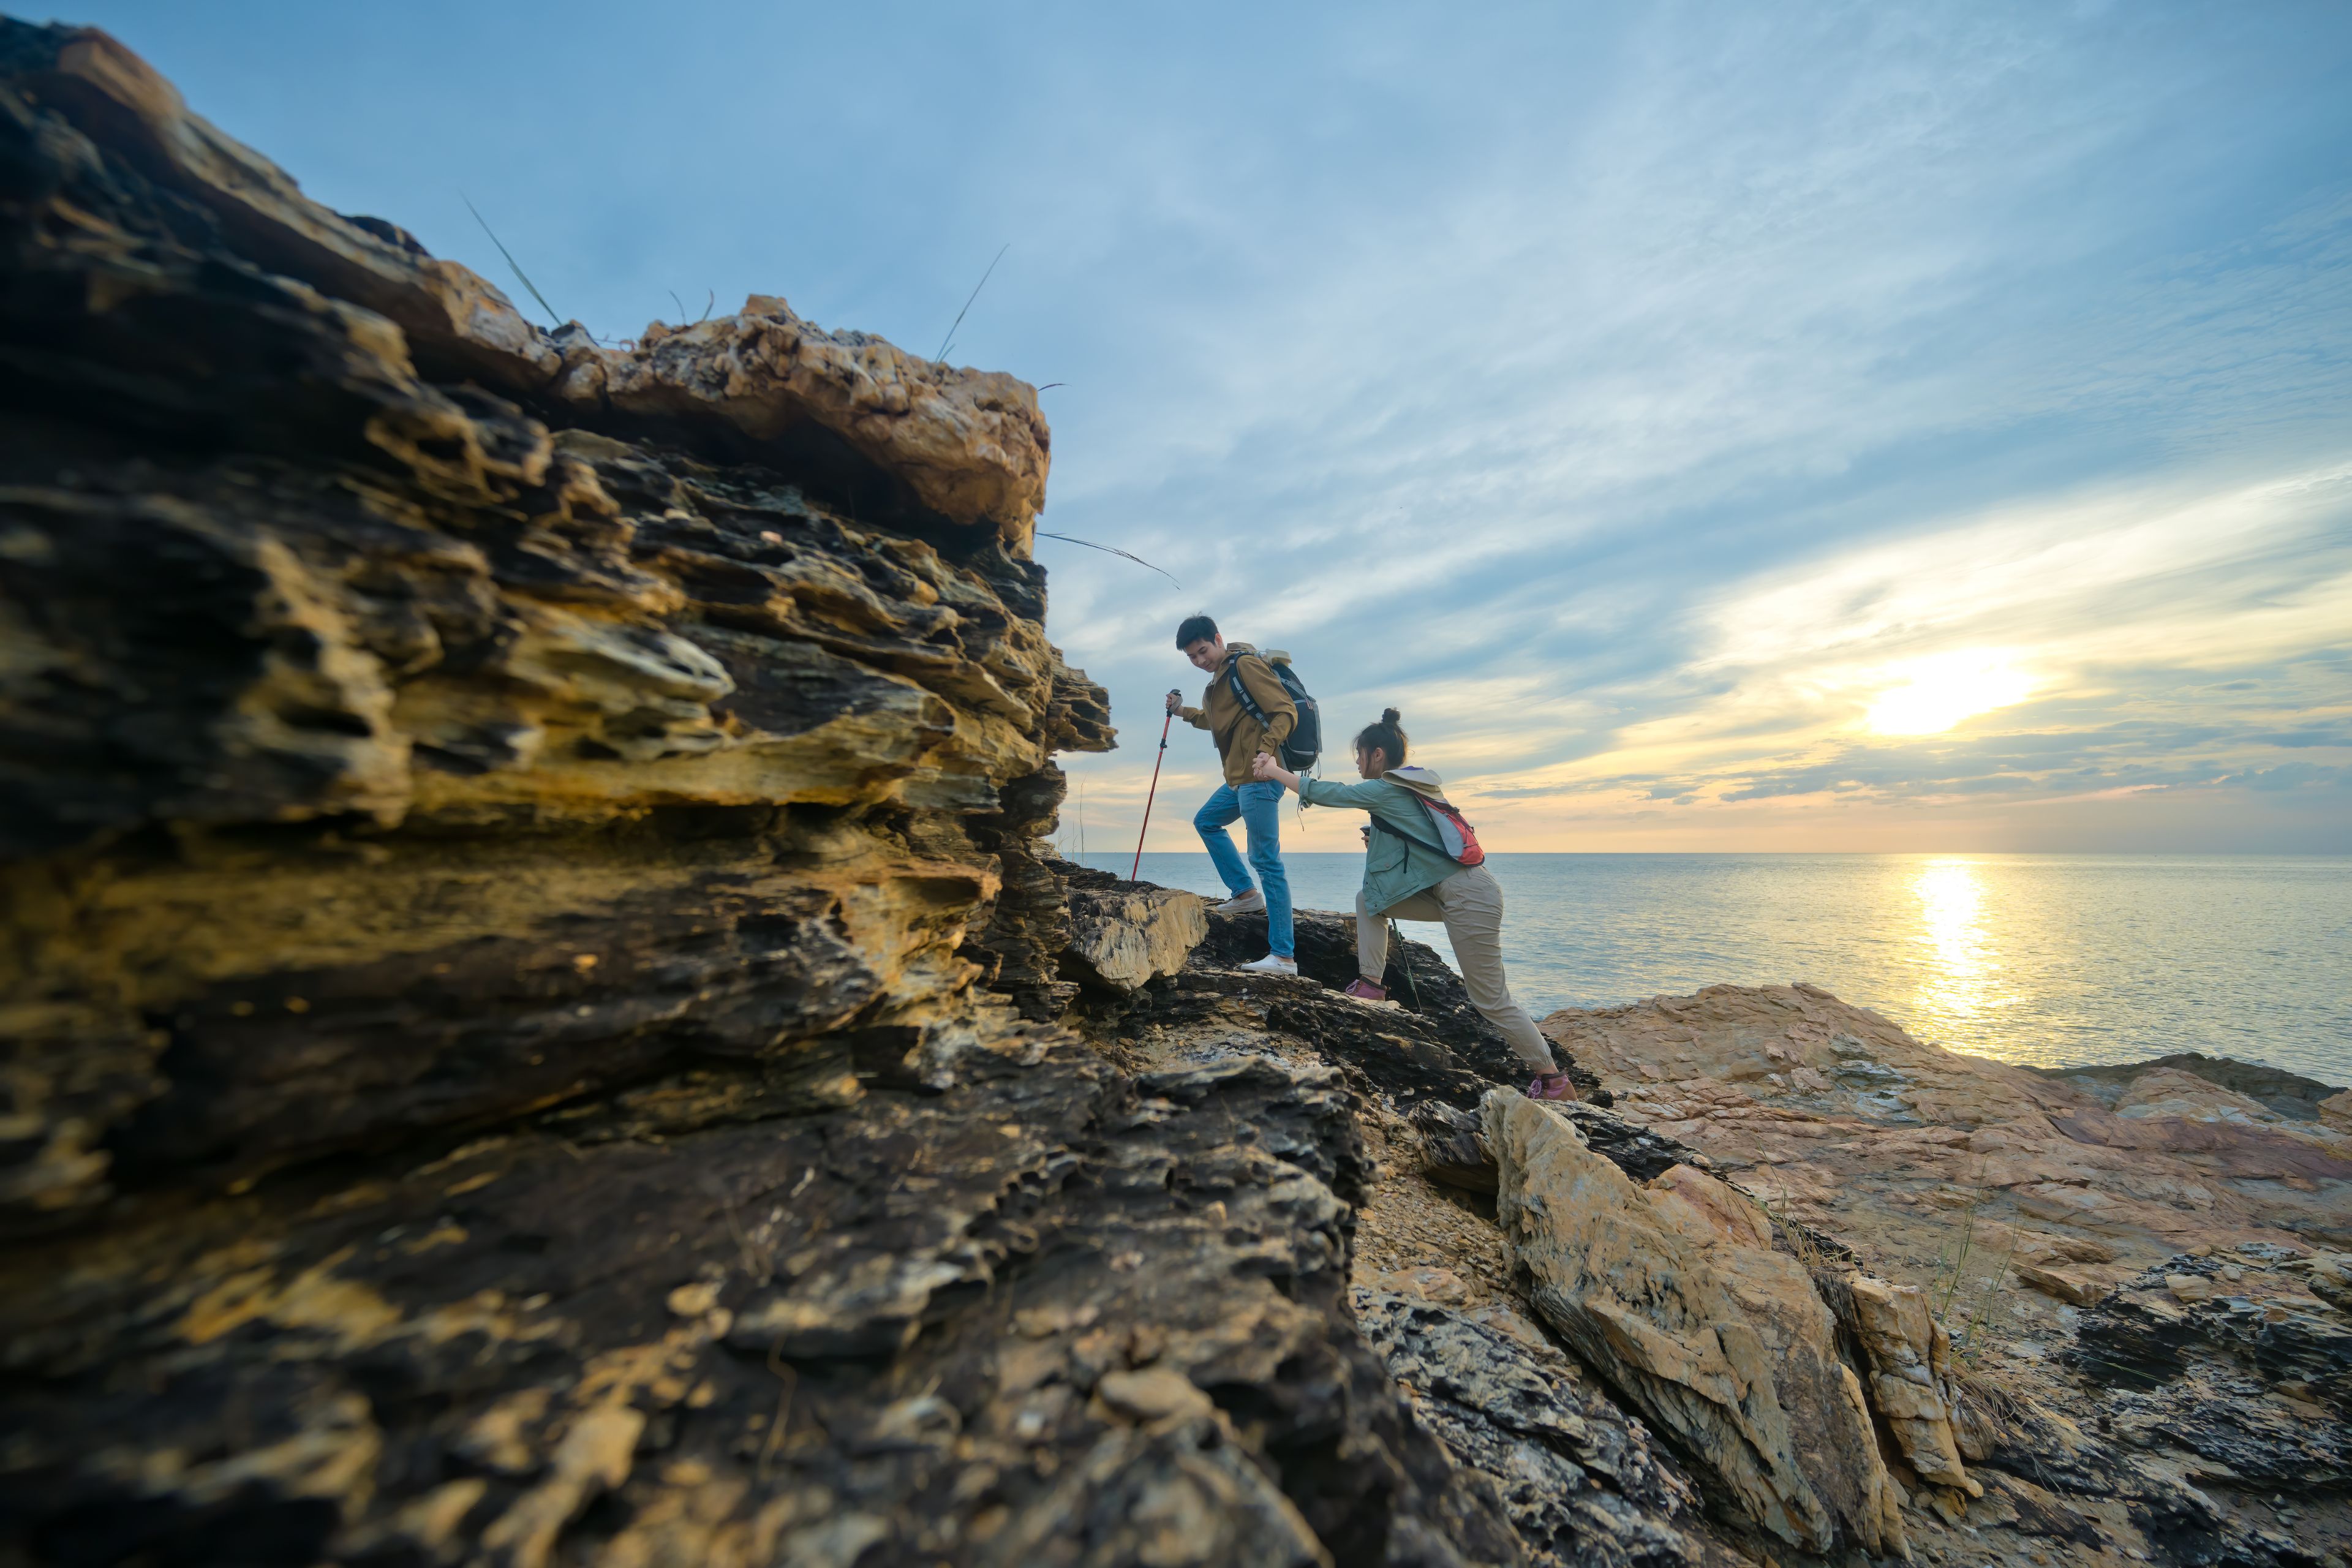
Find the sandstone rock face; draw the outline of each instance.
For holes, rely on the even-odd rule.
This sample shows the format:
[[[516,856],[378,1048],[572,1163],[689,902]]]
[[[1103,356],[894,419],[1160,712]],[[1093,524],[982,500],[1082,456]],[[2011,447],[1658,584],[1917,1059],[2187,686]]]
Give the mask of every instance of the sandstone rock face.
[[[1566,1120],[1516,1094],[1494,1094],[1486,1100],[1484,1137],[1500,1167],[1499,1216],[1517,1260],[1536,1277],[1535,1304],[1579,1355],[1711,1466],[1755,1521],[1793,1545],[1822,1552],[1844,1541],[1876,1554],[1902,1551],[1905,1540],[1893,1483],[1879,1459],[1860,1387],[1835,1352],[1835,1323],[1795,1258],[1730,1241],[1669,1187],[1656,1203],[1611,1163],[1591,1152]]]
[[[813,424],[901,479],[920,504],[957,522],[994,521],[1012,543],[1024,548],[1045,499],[1050,437],[1033,387],[1007,374],[956,369],[919,358],[867,333],[829,333],[798,318],[781,299],[753,295],[738,315],[677,329],[654,324],[626,353],[583,343],[572,347],[555,394],[584,410],[601,406],[649,420],[719,416],[758,448],[791,440]]]
[[[1676,1163],[1647,1183],[1652,1209],[1670,1219],[1676,1228],[1696,1236],[1711,1230],[1716,1237],[1733,1246],[1769,1252],[1773,1245],[1773,1230],[1769,1216],[1752,1201],[1693,1166]]]
[[[2273,1097],[2268,1102],[2169,1067],[2050,1075],[1924,1046],[1888,1020],[1805,985],[1755,988],[1724,986],[1617,1008],[1556,1014],[1542,1023],[1548,1035],[1593,1067],[1632,1121],[1707,1152],[1724,1173],[1796,1215],[1842,1235],[1998,1205],[2024,1255],[2055,1237],[2145,1237],[2147,1257],[2200,1244],[2258,1237],[2283,1244],[2352,1242],[2352,1142],[2321,1120],[2300,1079],[2231,1063],[2237,1079]],[[2109,1281],[2129,1269],[2090,1271]]]

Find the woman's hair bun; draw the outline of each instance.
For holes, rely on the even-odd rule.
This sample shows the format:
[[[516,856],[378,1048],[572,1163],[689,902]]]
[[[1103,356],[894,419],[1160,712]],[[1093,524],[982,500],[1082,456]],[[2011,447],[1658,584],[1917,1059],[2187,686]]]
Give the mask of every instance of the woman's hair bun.
[[[1354,740],[1354,749],[1361,754],[1378,751],[1385,756],[1387,767],[1402,766],[1405,762],[1408,742],[1401,724],[1401,714],[1395,707],[1383,709],[1381,720],[1359,731]]]

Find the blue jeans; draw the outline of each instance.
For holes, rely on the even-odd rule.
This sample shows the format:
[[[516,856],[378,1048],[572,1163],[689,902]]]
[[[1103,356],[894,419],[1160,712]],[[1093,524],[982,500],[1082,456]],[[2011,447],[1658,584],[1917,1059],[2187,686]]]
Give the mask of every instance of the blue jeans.
[[[1228,889],[1236,897],[1251,891],[1250,868],[1254,868],[1266,904],[1271,953],[1286,958],[1296,956],[1291,897],[1279,844],[1279,812],[1285,786],[1272,781],[1255,781],[1237,787],[1225,784],[1213,793],[1197,812],[1193,822]],[[1238,818],[1246,825],[1248,843],[1248,867],[1234,846],[1226,826]]]

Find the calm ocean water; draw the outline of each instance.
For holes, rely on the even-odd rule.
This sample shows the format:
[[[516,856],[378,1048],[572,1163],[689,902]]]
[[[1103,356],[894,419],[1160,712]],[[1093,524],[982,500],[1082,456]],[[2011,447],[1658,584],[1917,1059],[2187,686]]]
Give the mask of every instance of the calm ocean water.
[[[2189,1049],[2273,1065],[2338,1085],[2352,1083],[2352,858],[2328,857],[1964,855],[1496,855],[1488,861],[1507,891],[1506,953],[1516,994],[1538,1016],[1559,1006],[1605,1005],[1721,984],[1808,982],[1886,1014],[1919,1037],[1966,1052],[2039,1066],[2123,1062]],[[1357,854],[1291,855],[1295,900],[1303,907],[1349,910],[1361,874]],[[1205,854],[1145,854],[1143,877],[1213,895],[1222,889]],[[1447,952],[1441,926],[1412,924],[1405,933]],[[1126,875],[1129,856],[1096,853],[1086,862]]]

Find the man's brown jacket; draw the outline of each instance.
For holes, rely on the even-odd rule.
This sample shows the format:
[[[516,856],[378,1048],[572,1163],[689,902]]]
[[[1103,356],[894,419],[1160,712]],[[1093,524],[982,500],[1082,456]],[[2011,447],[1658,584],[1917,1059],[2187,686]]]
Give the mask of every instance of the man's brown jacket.
[[[1251,761],[1261,749],[1279,755],[1278,747],[1296,723],[1297,708],[1276,674],[1250,643],[1227,641],[1227,661],[1212,676],[1200,707],[1182,707],[1180,715],[1192,726],[1212,732],[1223,759],[1224,782],[1235,787],[1253,782]],[[1227,674],[1237,656],[1241,681],[1267,719],[1263,728],[1234,695]]]

